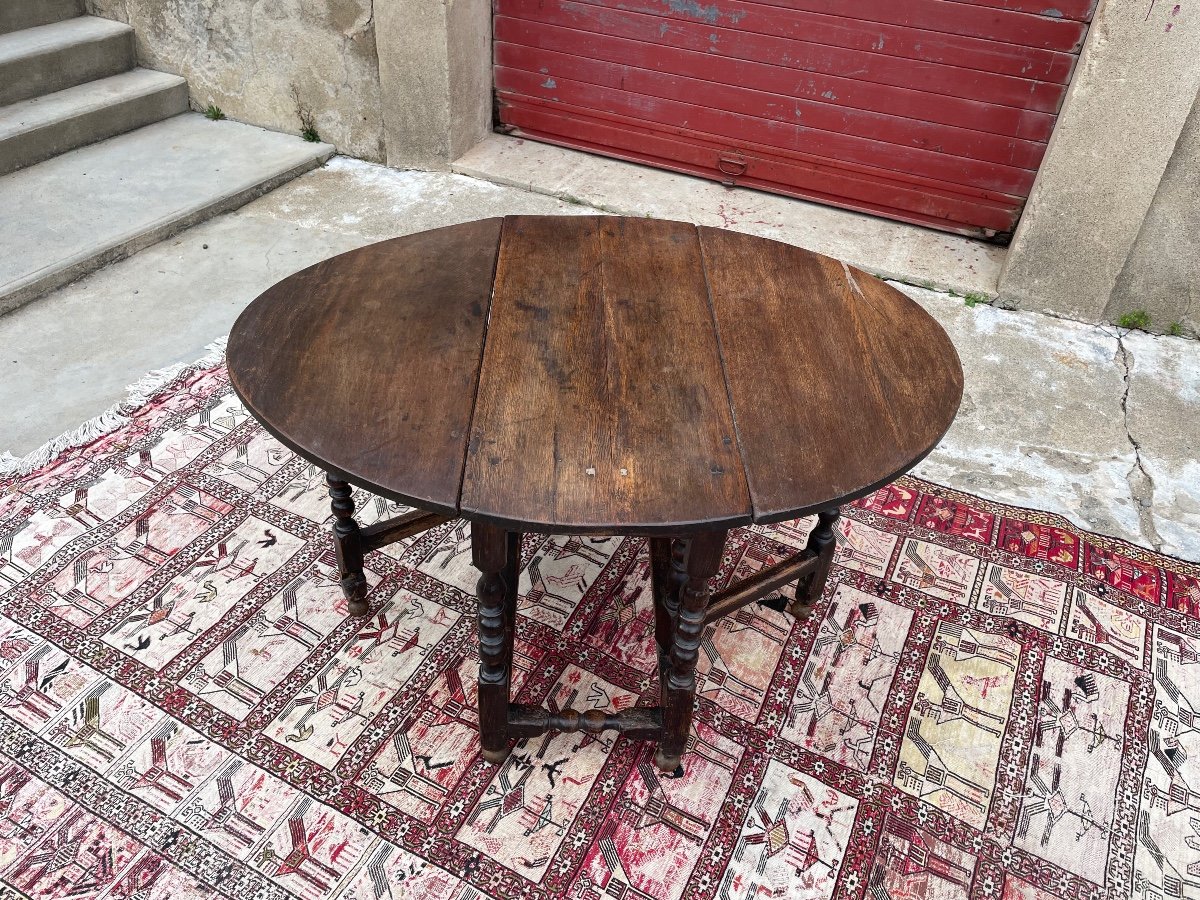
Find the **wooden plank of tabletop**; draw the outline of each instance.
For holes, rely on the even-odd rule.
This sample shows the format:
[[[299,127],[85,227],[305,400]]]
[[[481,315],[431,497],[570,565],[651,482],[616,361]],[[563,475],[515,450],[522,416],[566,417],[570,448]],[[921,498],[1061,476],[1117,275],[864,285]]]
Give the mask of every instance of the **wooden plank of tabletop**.
[[[874,277],[829,258],[796,247],[703,226],[699,230],[756,522],[780,521],[861,496],[907,470],[929,452],[953,422],[962,393],[962,371],[957,355],[946,334],[919,305]]]
[[[651,531],[749,522],[750,505],[712,323],[696,230],[689,224],[617,217],[511,217],[505,220],[497,266],[490,322],[463,481],[461,512],[534,530],[606,531],[621,528]]]
[[[230,373],[235,389],[255,415],[283,443],[315,463],[379,493],[432,511],[456,513],[472,408],[482,354],[490,291],[502,220],[497,218],[428,231],[371,245],[332,258],[281,281],[247,309],[234,326],[228,348]]]

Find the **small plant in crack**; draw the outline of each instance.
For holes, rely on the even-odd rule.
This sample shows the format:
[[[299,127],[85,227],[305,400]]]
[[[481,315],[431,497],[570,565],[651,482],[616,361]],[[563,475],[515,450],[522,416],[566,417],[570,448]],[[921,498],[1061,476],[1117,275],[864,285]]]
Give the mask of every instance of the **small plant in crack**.
[[[296,110],[301,126],[300,135],[306,141],[315,143],[321,140],[315,125],[315,116],[308,104],[302,100],[297,85],[292,85],[292,95]]]
[[[987,294],[981,293],[967,293],[964,298],[965,305],[971,309],[978,305],[990,305],[991,299]]]
[[[1183,336],[1183,328],[1180,322],[1174,322],[1169,325],[1168,333],[1172,336],[1180,337]]]
[[[1120,328],[1147,330],[1151,324],[1151,318],[1148,312],[1143,309],[1138,309],[1120,315],[1117,320],[1117,323]]]
[[[215,103],[211,103],[204,109],[203,113],[205,117],[213,121],[217,121],[225,119],[225,115],[221,109]]]

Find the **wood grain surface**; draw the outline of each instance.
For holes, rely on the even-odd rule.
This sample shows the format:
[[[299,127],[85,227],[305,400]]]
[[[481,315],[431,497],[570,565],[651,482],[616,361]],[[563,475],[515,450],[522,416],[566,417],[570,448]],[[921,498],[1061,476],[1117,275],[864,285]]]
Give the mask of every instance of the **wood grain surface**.
[[[720,229],[701,227],[699,231],[756,520],[772,523],[856,498],[888,482],[924,457],[948,429],[958,408],[962,390],[961,364],[945,332],[917,303],[877,279],[835,260],[787,245]]]
[[[457,513],[461,474],[483,346],[489,299],[502,220],[491,219],[425,232],[374,244],[337,256],[284,279],[251,304],[233,326],[227,350],[231,383],[252,414],[277,438],[304,457],[374,491],[430,511]]]
[[[251,304],[234,327],[227,352],[232,383],[254,416],[293,450],[338,476],[400,502],[522,531],[672,535],[798,517],[856,499],[907,471],[928,453],[951,425],[962,395],[962,371],[953,346],[938,324],[911,299],[863,272],[800,248],[718,229],[638,218],[567,216],[494,219],[421,233],[352,251],[289,277]]]
[[[534,530],[561,528],[575,532],[666,523],[691,527],[714,522],[749,523],[751,510],[714,333],[696,230],[688,224],[619,217],[510,217],[505,223],[493,295],[492,314],[463,481],[461,510],[464,514]]]

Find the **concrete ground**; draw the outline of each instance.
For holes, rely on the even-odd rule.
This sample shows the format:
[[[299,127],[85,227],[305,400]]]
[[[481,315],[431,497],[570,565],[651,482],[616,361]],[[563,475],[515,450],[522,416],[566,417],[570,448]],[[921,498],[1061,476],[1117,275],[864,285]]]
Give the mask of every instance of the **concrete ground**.
[[[15,211],[0,220],[0,313],[9,311],[112,260],[121,259],[226,210],[232,210],[328,160],[335,149],[330,145],[306,142],[296,137],[233,122],[213,122],[198,113],[187,113],[69,152],[0,179],[0,209]]]
[[[447,224],[507,213],[593,213],[577,191],[569,200],[456,174],[404,172],[339,158],[234,212],[226,213],[0,318],[0,447],[21,456],[122,399],[125,386],[153,369],[198,358],[210,341],[227,333],[237,313],[265,287],[315,261],[375,240]],[[957,346],[966,374],[966,392],[960,416],[947,437],[915,474],[992,499],[1061,513],[1084,528],[1124,538],[1187,559],[1200,561],[1200,464],[1196,462],[1200,415],[1200,343],[1180,338],[1158,337],[967,303],[951,294],[900,286],[939,319]],[[706,220],[678,202],[665,212],[661,193],[639,190],[623,199],[623,211]],[[774,236],[806,244],[802,229]],[[876,220],[862,219],[862,227],[879,230]]]
[[[819,204],[744,188],[730,188],[714,182],[561,147],[492,133],[453,164],[457,173],[560,198],[623,215],[644,215],[727,228],[790,243],[848,262],[878,276],[964,295],[995,297],[1006,249],[975,240]]]

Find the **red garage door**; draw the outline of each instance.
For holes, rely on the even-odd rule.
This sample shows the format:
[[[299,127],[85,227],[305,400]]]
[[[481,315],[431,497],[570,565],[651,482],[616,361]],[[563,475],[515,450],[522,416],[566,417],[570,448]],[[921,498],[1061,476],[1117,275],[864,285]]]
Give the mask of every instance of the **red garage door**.
[[[1096,0],[505,0],[495,0],[495,82],[501,126],[523,136],[962,233],[1004,240],[1011,233],[1034,181]]]

